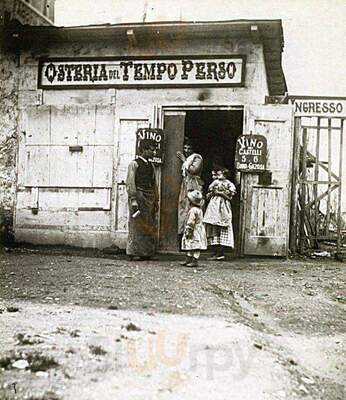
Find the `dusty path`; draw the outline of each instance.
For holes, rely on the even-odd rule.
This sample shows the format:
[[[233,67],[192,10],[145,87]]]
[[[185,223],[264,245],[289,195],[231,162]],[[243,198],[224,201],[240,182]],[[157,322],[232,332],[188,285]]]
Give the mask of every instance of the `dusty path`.
[[[0,258],[1,305],[0,352],[3,368],[0,378],[0,398],[15,399],[122,399],[338,399],[344,399],[345,353],[345,270],[341,263],[318,261],[237,260],[231,263],[207,264],[197,270],[182,268],[172,261],[132,264],[124,260],[16,253]],[[13,369],[13,362],[26,359],[30,362],[26,370]],[[17,312],[6,311],[9,306],[20,308]]]

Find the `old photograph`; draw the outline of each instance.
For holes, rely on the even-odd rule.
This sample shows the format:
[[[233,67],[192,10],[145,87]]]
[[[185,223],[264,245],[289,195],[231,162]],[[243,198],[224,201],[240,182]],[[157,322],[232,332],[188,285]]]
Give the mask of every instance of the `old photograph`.
[[[345,400],[346,355],[346,46],[346,2],[337,0],[0,0],[0,400]]]

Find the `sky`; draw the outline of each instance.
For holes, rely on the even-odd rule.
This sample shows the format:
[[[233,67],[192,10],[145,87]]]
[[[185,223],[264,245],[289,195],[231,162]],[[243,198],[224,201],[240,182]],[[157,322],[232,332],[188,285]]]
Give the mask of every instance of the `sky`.
[[[55,25],[67,26],[109,23],[143,22],[143,14],[146,9],[146,21],[175,21],[180,20],[189,21],[196,20],[200,21],[246,19],[282,19],[285,42],[283,57],[283,67],[287,82],[289,95],[346,96],[346,75],[345,71],[346,57],[346,0],[189,0],[56,0],[55,11]]]

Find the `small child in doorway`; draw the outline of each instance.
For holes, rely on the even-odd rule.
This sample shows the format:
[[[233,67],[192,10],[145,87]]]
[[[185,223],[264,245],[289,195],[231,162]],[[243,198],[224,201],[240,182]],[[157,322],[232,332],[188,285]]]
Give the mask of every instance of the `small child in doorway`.
[[[202,210],[203,202],[203,198],[202,193],[198,190],[194,190],[187,193],[187,196],[190,203],[190,208],[188,212],[187,218],[183,235],[181,247],[183,251],[186,251],[186,260],[181,264],[190,267],[194,267],[198,266],[198,261],[200,254],[200,250],[207,250],[207,240],[205,228],[203,222],[203,214]]]
[[[232,223],[231,199],[236,193],[235,185],[227,179],[229,171],[223,167],[218,167],[213,173],[217,175],[215,180],[213,175],[213,182],[209,185],[207,197],[209,201],[203,220],[206,225],[206,229],[208,245],[213,247],[213,254],[210,260],[218,260],[220,261],[225,259],[225,247],[234,248],[234,239]]]

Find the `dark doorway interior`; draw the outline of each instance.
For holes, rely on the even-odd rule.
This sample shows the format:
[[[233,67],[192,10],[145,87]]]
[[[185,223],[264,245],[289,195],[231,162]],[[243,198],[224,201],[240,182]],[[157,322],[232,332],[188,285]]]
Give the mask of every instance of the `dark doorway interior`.
[[[225,111],[201,111],[187,111],[185,121],[185,137],[189,137],[192,141],[194,147],[194,151],[202,155],[204,161],[203,166],[202,178],[204,182],[204,194],[206,194],[208,187],[211,182],[211,172],[215,164],[226,167],[230,171],[230,175],[229,179],[237,185],[237,194],[233,199],[232,203],[233,221],[233,226],[235,238],[235,253],[238,253],[239,245],[239,227],[240,205],[240,186],[236,183],[235,159],[235,150],[237,137],[242,134],[243,128],[243,110]]]

